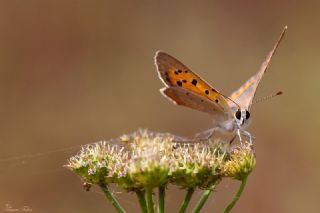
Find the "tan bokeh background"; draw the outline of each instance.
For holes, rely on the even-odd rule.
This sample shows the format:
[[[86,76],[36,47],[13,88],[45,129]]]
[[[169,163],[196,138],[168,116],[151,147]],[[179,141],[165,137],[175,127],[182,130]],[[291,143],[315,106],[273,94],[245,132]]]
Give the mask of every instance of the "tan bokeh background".
[[[205,1],[198,2],[178,1],[26,1],[11,0],[0,2],[0,157],[0,208],[2,212],[8,202],[15,208],[20,208],[24,205],[30,206],[34,212],[115,212],[97,188],[88,193],[83,190],[80,179],[63,167],[69,156],[76,153],[80,145],[114,137],[134,131],[140,127],[187,136],[211,127],[210,118],[205,114],[173,105],[161,96],[158,90],[163,86],[157,76],[153,62],[154,52],[159,49],[166,51],[180,59],[225,94],[229,94],[255,72],[278,37],[283,27],[288,24],[288,32],[259,88],[257,98],[281,90],[285,92],[284,96],[256,105],[252,113],[253,121],[249,131],[256,137],[255,146],[257,157],[257,168],[250,177],[248,184],[234,212],[315,212],[319,209],[320,173],[318,162],[319,156],[319,131],[320,51],[319,3],[315,1]],[[223,181],[214,195],[206,205],[203,212],[221,212],[234,193],[238,184],[234,181]],[[184,194],[170,185],[166,205],[170,212],[175,212]],[[117,197],[129,212],[139,212],[136,196],[119,193]]]

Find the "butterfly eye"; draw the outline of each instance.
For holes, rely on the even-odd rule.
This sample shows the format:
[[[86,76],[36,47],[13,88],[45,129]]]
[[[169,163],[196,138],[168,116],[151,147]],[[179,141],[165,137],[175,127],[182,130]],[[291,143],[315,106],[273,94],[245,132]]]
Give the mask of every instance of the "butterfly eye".
[[[246,110],[246,120],[250,118],[250,114],[249,111]]]
[[[241,117],[241,111],[239,110],[235,113],[235,116],[239,121]]]

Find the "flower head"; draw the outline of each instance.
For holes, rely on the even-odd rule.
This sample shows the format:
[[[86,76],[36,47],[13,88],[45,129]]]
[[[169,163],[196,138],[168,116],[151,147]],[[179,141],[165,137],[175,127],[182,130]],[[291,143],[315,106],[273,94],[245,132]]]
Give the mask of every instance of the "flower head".
[[[182,144],[180,143],[172,154],[174,159],[171,171],[171,183],[181,186],[184,188],[192,188],[197,187],[202,188],[206,188],[210,186],[220,179],[221,175],[222,177],[223,164],[225,157],[225,152],[221,148],[221,144],[210,144],[188,143]]]
[[[252,171],[255,165],[255,158],[251,149],[247,147],[230,148],[228,144],[221,141],[207,142],[208,143],[182,140],[182,138],[169,134],[154,133],[147,130],[140,130],[132,134],[121,136],[120,138],[109,141],[103,141],[82,147],[81,151],[76,155],[70,158],[67,167],[79,175],[85,182],[100,185],[107,185],[110,183],[115,183],[122,188],[133,191],[145,188],[155,188],[170,183],[186,188],[207,188],[214,184],[223,177],[232,177],[239,179]]]
[[[224,171],[224,175],[227,177],[232,177],[238,180],[242,180],[250,174],[254,169],[256,165],[256,160],[254,152],[251,146],[249,145],[243,145],[241,146],[232,148],[229,155],[229,160],[225,162]]]

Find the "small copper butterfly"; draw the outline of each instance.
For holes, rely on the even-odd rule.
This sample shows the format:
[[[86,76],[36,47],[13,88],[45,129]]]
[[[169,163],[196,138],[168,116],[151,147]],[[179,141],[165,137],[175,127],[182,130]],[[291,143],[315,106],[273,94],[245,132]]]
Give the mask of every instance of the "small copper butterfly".
[[[288,26],[285,26],[277,42],[262,64],[258,72],[246,81],[239,89],[232,93],[229,97],[224,95],[210,85],[194,72],[182,63],[170,55],[161,51],[157,51],[155,57],[155,62],[159,76],[165,86],[165,87],[160,90],[163,95],[175,104],[187,107],[210,114],[213,118],[214,122],[214,127],[211,132],[210,137],[211,137],[214,131],[219,130],[235,133],[239,136],[240,142],[242,142],[241,135],[248,136],[252,144],[252,135],[244,129],[250,124],[250,111],[253,99],[260,81],[266,70],[275,52],[284,36]]]

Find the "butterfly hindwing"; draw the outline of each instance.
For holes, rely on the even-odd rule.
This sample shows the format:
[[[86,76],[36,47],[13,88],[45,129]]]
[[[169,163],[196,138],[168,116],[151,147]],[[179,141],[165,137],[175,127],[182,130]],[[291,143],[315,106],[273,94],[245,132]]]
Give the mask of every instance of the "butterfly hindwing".
[[[219,105],[214,102],[211,101],[206,98],[186,89],[185,89],[181,87],[165,87],[160,90],[162,94],[170,100],[174,102],[175,104],[188,107],[194,109],[207,113],[213,116],[216,121],[220,120],[224,120],[228,118],[228,114],[224,113],[223,109]]]
[[[282,32],[279,38],[274,47],[269,53],[265,60],[262,64],[259,70],[255,75],[250,78],[237,90],[231,94],[230,99],[239,104],[241,108],[248,109],[249,109],[255,94],[260,81],[263,75],[266,71],[271,60],[280,43],[284,36],[287,29],[287,27],[285,27]],[[231,108],[234,110],[237,108],[235,104],[233,102],[229,101],[228,101]]]
[[[182,88],[195,94],[202,97],[202,99],[207,99],[207,100],[215,103],[215,105],[220,107],[221,111],[226,113],[230,113],[231,111],[227,102],[223,95],[203,80],[194,72],[179,61],[173,57],[166,53],[158,51],[155,57],[155,61],[160,78],[164,83],[168,87],[173,87]],[[197,108],[202,106],[192,107],[197,110],[204,111]]]

